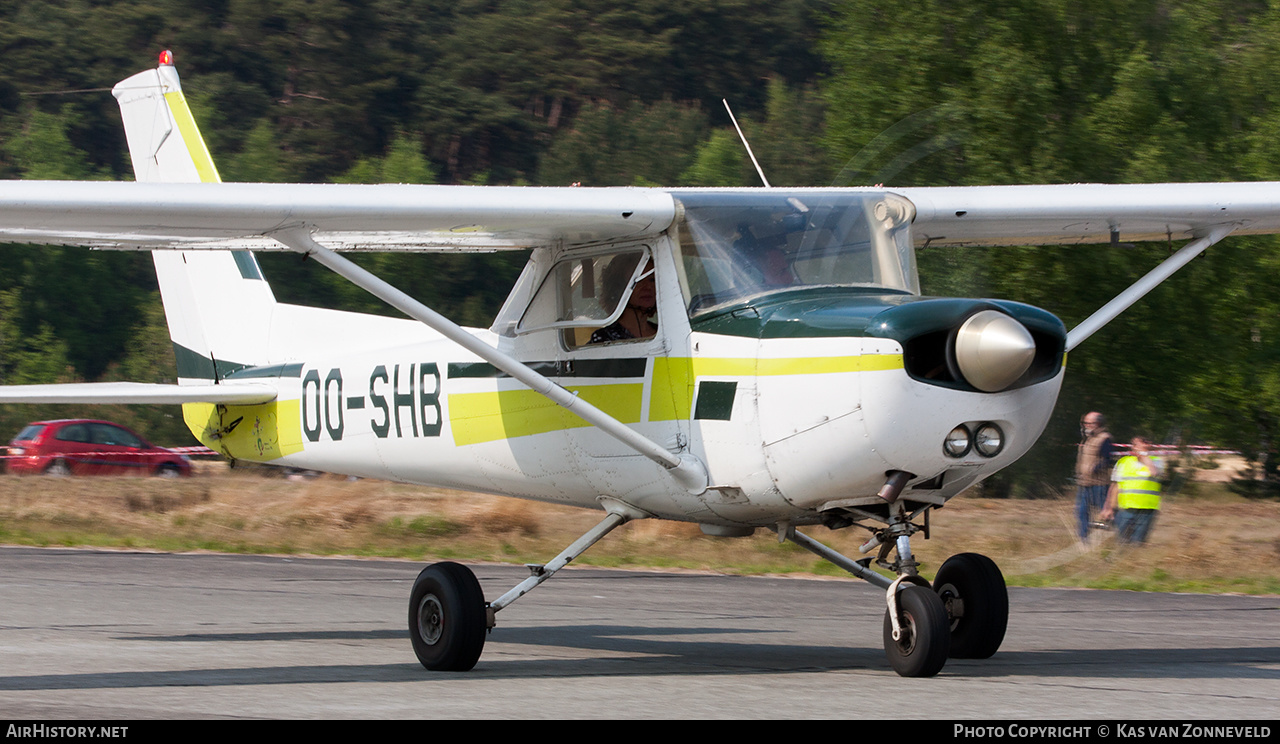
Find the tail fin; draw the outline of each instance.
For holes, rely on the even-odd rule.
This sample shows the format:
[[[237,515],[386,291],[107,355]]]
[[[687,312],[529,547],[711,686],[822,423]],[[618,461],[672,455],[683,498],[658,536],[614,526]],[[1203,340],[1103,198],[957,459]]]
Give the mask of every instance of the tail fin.
[[[244,251],[191,251],[153,251],[153,257],[177,362],[179,381],[208,383],[242,367],[271,362],[267,347],[270,319],[277,303],[252,254]],[[138,73],[117,84],[112,91],[119,103],[137,181],[172,183],[217,182],[221,180],[184,97],[170,51],[164,51],[158,68]]]

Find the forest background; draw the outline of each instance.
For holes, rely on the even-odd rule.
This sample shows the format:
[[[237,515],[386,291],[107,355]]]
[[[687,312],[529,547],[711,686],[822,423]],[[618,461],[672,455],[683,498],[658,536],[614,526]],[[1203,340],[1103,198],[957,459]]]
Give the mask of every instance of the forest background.
[[[1257,0],[973,0],[963,3],[868,0],[353,0],[0,0],[0,177],[12,179],[133,179],[116,104],[107,89],[171,48],[194,112],[225,181],[569,185],[751,186],[760,184],[719,101],[729,99],[774,186],[938,185],[1255,180],[1280,180],[1280,6]],[[1228,238],[1073,352],[1057,411],[1041,441],[1020,463],[984,485],[988,495],[1032,496],[1068,481],[1082,412],[1103,410],[1122,440],[1139,431],[1165,442],[1205,443],[1241,451],[1266,478],[1243,486],[1256,494],[1276,493],[1280,410],[1280,249],[1276,238]],[[0,384],[88,380],[174,381],[174,362],[149,256],[57,247],[0,245]],[[1158,243],[1129,246],[921,249],[919,260],[925,294],[1000,297],[1045,307],[1073,326],[1180,246]],[[487,327],[526,257],[504,253],[477,256],[377,255],[361,259],[375,271],[460,323]],[[283,301],[373,312],[394,312],[320,267],[283,254],[261,256],[264,272]],[[120,420],[161,444],[194,444],[175,407],[0,407],[0,440],[31,419],[91,414]]]

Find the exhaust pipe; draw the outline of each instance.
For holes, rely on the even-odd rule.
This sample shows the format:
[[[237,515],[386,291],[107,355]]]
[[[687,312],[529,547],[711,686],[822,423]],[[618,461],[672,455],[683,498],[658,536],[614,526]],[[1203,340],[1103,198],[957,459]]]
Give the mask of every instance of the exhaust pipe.
[[[889,471],[887,480],[880,490],[877,495],[889,504],[894,503],[898,498],[910,479],[914,477],[914,475],[905,471],[897,470]]]

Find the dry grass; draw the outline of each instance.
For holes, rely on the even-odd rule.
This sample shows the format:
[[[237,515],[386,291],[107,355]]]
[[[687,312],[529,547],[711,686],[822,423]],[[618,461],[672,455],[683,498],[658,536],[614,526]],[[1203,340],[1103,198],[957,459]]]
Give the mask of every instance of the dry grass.
[[[546,562],[599,519],[600,512],[488,496],[373,481],[350,481],[325,477],[300,482],[239,471],[207,474],[183,481],[124,478],[52,478],[0,476],[0,542],[31,545],[68,545],[238,552],[401,557],[421,561],[444,558],[512,562]],[[1073,537],[1072,499],[1064,497],[1027,502],[960,497],[933,515],[931,540],[913,539],[913,549],[930,576],[947,556],[961,552],[982,552],[997,560],[1011,583],[1218,592],[1280,593],[1280,503],[1249,501],[1227,495],[1221,486],[1201,485],[1199,497],[1184,494],[1167,500],[1148,546],[1119,548],[1110,533],[1099,533],[1095,542],[1083,547]],[[842,575],[839,570],[791,544],[781,545],[767,531],[742,539],[708,538],[694,525],[653,521],[629,523],[588,551],[578,562],[593,565],[694,569],[741,573],[798,573]],[[811,527],[808,534],[851,556],[868,534],[857,527],[836,532]]]

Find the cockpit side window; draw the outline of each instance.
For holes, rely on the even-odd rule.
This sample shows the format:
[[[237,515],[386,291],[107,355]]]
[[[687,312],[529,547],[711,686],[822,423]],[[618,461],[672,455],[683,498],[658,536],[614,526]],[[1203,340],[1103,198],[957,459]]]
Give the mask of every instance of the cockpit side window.
[[[639,274],[627,278],[621,295],[620,310],[609,325],[598,328],[590,334],[587,343],[591,345],[644,340],[653,337],[657,331],[657,296],[653,262],[650,258],[641,266]],[[580,345],[580,339],[574,338],[574,345]]]
[[[646,302],[651,316],[655,306],[652,276],[652,260],[648,248],[641,246],[621,251],[565,258],[552,266],[517,325],[516,334],[522,334],[550,328],[561,329],[566,347],[572,348],[626,339],[618,330],[619,324],[629,327],[636,318],[620,319],[625,313],[632,310],[633,300]]]

